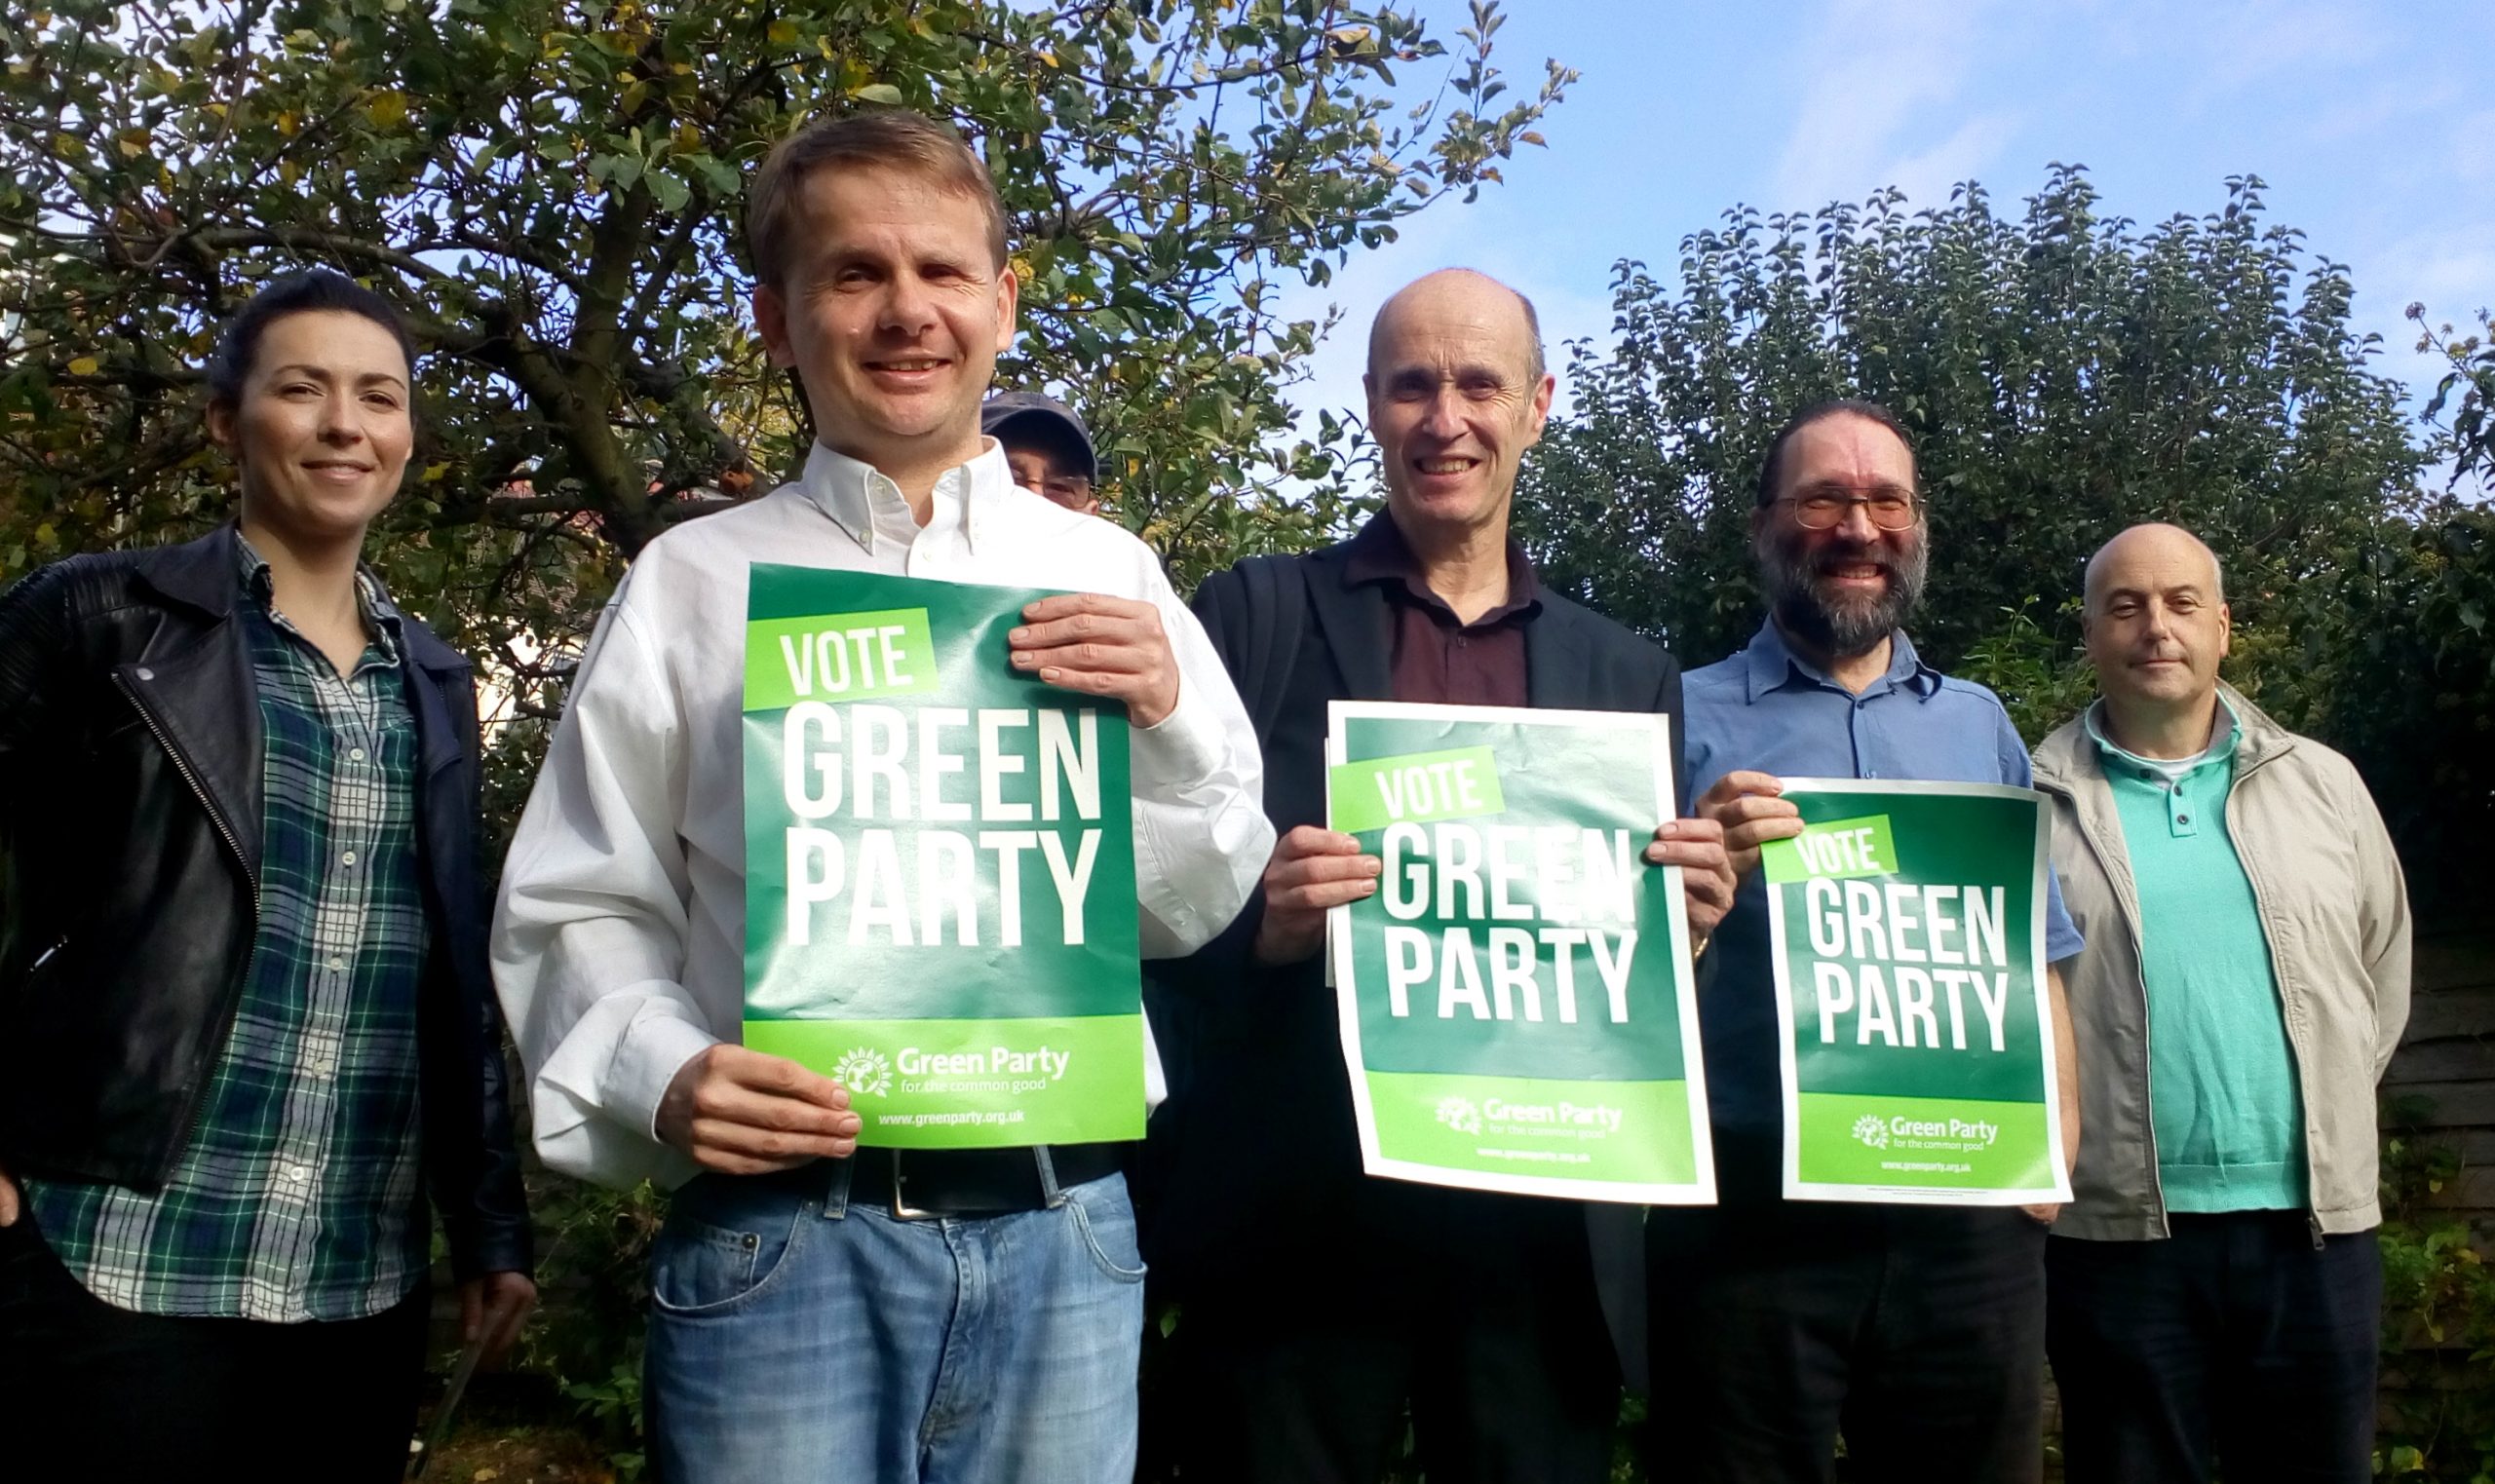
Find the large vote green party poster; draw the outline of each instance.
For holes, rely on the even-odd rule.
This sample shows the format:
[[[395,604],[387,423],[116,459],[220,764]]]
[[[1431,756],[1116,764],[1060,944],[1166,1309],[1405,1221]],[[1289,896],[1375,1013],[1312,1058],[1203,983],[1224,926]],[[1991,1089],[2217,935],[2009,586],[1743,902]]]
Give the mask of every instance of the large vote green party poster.
[[[1020,1146],[1140,1138],[1146,1110],[1127,719],[1122,712],[1012,670],[1006,635],[1039,591],[757,563],[749,579],[742,731],[747,842],[746,1046],[793,1059],[847,1085],[867,1145],[902,1148]]]
[[[1785,1134],[1783,1188],[1787,1199],[1950,1204],[2026,1204],[2069,1199],[2044,950],[2049,823],[2042,796],[2026,789],[1981,784],[1785,779],[1782,795],[1798,807],[1807,828],[1797,839],[1770,843],[1762,852],[1780,1028]]]
[[[1335,702],[1328,717],[1328,819],[1385,863],[1377,893],[1329,916],[1329,958],[1365,1169],[1374,1174],[1473,1189],[1641,1203],[1709,1203],[1715,1193],[1680,871],[1642,860],[1657,824],[1672,818],[1672,740],[1663,715]]]

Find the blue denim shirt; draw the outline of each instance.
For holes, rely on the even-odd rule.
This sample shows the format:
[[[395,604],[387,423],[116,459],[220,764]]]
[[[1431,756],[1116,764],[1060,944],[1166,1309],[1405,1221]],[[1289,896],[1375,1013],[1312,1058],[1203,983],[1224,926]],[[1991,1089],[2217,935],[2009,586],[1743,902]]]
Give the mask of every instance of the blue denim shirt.
[[[1998,700],[1986,687],[1942,675],[1922,663],[1902,630],[1894,634],[1891,666],[1858,696],[1792,653],[1769,621],[1742,652],[1684,675],[1686,754],[1691,803],[1726,773],[1750,769],[1783,777],[1955,781],[2032,786],[2028,753]],[[1763,880],[1755,870],[1743,881],[1734,909],[1714,933],[1698,1002],[1712,1116],[1718,1131],[1771,1139],[1781,1132],[1776,1013]],[[2084,941],[2065,912],[2056,880],[2048,872],[2047,958],[2057,963],[2079,952]]]

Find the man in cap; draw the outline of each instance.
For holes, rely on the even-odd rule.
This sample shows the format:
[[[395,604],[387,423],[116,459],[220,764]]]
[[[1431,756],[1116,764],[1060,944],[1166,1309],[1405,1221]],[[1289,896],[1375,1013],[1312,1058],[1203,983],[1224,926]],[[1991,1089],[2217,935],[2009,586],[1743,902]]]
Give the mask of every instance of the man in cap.
[[[1098,461],[1087,428],[1079,416],[1067,405],[1040,394],[1008,392],[994,396],[981,407],[980,430],[1000,442],[1017,484],[1080,514],[1096,514],[1100,506],[1094,489]]]

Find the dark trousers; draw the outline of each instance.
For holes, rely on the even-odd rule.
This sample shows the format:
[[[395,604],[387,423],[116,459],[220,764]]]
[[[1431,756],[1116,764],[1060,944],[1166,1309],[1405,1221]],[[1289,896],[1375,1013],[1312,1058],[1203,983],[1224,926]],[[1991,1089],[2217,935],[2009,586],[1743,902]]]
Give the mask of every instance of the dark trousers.
[[[1407,1423],[1430,1484],[1599,1484],[1609,1476],[1621,1375],[1594,1290],[1584,1212],[1579,1203],[1409,1185],[1365,1204],[1396,1219],[1346,1223],[1377,1230],[1342,1233],[1343,1266],[1322,1274],[1275,1267],[1184,1298],[1172,1345],[1184,1478],[1228,1484],[1374,1484],[1405,1440]]]
[[[327,1484],[396,1480],[406,1467],[427,1323],[425,1290],[380,1314],[358,1320],[292,1324],[144,1314],[119,1309],[89,1294],[23,1220],[0,1232],[0,1456],[9,1478],[114,1481],[213,1477]]]
[[[2166,1241],[2089,1241],[2058,1237],[2049,1242],[2049,1351],[2061,1397],[2066,1475],[2072,1484],[2203,1484],[2215,1458],[2229,1479],[2357,1484],[2371,1477],[2382,1279],[2379,1250],[2372,1232],[2315,1239],[2303,1212],[2173,1215]]]
[[[1703,1484],[1823,1484],[1832,1480],[1992,1484],[2040,1478],[2045,1311],[2042,1227],[2015,1209],[1783,1201],[1758,1177],[1776,1166],[1738,1157],[1720,1161],[1727,1205],[1654,1210],[1647,1223],[1655,1396],[1644,1445],[1650,1478]],[[1835,1457],[1840,1433],[1847,1456],[1841,1472]]]

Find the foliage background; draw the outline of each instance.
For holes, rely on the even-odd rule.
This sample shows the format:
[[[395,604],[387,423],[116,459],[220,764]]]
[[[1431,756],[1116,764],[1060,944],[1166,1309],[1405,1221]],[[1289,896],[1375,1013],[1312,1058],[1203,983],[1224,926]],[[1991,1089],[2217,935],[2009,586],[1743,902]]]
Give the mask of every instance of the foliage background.
[[[1402,11],[1305,0],[1023,6],[969,0],[301,0],[132,6],[58,0],[0,19],[0,234],[12,250],[0,283],[0,578],[64,551],[162,538],[220,519],[227,496],[198,415],[198,368],[214,325],[272,274],[318,261],[365,278],[405,306],[426,353],[422,462],[373,552],[384,572],[455,645],[496,661],[535,718],[626,559],[665,526],[773,486],[810,438],[804,408],[748,329],[741,206],[745,178],[772,143],[819,114],[904,103],[951,120],[983,147],[1009,211],[1026,330],[1000,382],[1063,389],[1096,428],[1115,511],[1186,572],[1322,532],[1341,499],[1346,448],[1331,421],[1295,437],[1282,397],[1324,325],[1278,311],[1277,283],[1324,284],[1348,251],[1385,242],[1402,217],[1493,181],[1571,78],[1554,63],[1516,92],[1489,60],[1500,17],[1483,3],[1448,48]]]
[[[808,441],[805,409],[749,333],[739,201],[768,144],[819,112],[903,103],[949,117],[983,147],[1009,209],[1027,321],[1000,383],[1061,390],[1098,432],[1112,513],[1162,552],[1183,584],[1243,554],[1323,541],[1373,496],[1355,423],[1288,410],[1325,321],[1284,314],[1285,285],[1317,285],[1413,213],[1493,183],[1574,78],[1555,62],[1511,80],[1493,60],[1501,18],[1486,2],[1443,41],[1395,4],[821,0],[755,6],[721,0],[218,0],[135,6],[62,0],[0,17],[0,581],[70,551],[177,540],[224,517],[229,475],[202,436],[198,367],[212,326],[271,275],[317,261],[359,275],[408,309],[425,351],[420,464],[370,552],[401,599],[496,672],[506,696],[487,805],[500,827],[518,814],[572,655],[631,553],[668,525],[770,488]],[[2059,166],[2015,209],[1971,184],[1928,210],[1892,192],[1797,215],[1738,209],[1685,239],[1668,271],[1618,263],[1611,342],[1567,348],[1574,405],[1527,465],[1518,524],[1550,579],[1704,664],[1741,644],[1758,621],[1745,533],[1757,456],[1785,414],[1830,394],[1885,400],[1917,430],[1937,571],[1915,636],[1936,664],[1994,684],[2031,741],[2086,700],[2073,595],[2086,554],[2122,523],[2175,518],[2226,553],[2239,635],[2231,676],[2276,716],[2356,756],[2397,830],[2421,907],[2457,917],[2484,891],[2467,845],[2495,825],[2495,324],[2409,317],[2452,369],[2427,406],[2412,412],[2349,325],[2350,276],[2266,213],[2257,177],[2231,179],[2205,212],[2146,225],[2103,215],[2086,171]],[[544,1181],[539,1195],[556,1303],[531,1349],[628,1469],[636,1456],[639,1256],[664,1201]],[[2440,1155],[2394,1150],[2393,1342],[2424,1325],[2495,1346],[2495,1297],[2468,1240],[2421,1203]],[[2495,1403],[2385,1436],[2386,1472],[2495,1475]]]
[[[2419,908],[2434,917],[2476,902],[2467,843],[2495,823],[2495,527],[2483,503],[2490,353],[2483,340],[2430,334],[2454,369],[2423,421],[2371,364],[2377,346],[2350,330],[2348,272],[2265,216],[2258,176],[2232,178],[2214,209],[2147,226],[2101,214],[2086,172],[2057,165],[2017,213],[2003,212],[1972,182],[1943,207],[1910,212],[1896,191],[1812,213],[1770,215],[1743,208],[1685,240],[1674,276],[1624,259],[1614,272],[1615,343],[1571,346],[1572,413],[1556,421],[1521,481],[1518,521],[1547,575],[1564,590],[1662,638],[1691,665],[1739,649],[1761,622],[1747,533],[1764,444],[1789,414],[1825,397],[1862,396],[1891,405],[1914,432],[1932,529],[1933,579],[1912,632],[1929,661],[1995,687],[2031,744],[2094,694],[2079,651],[2078,593],[2086,559],[2111,533],[2136,521],[2170,520],[2200,533],[2223,556],[2236,626],[2230,678],[2276,718],[2354,755],[2400,841]]]

